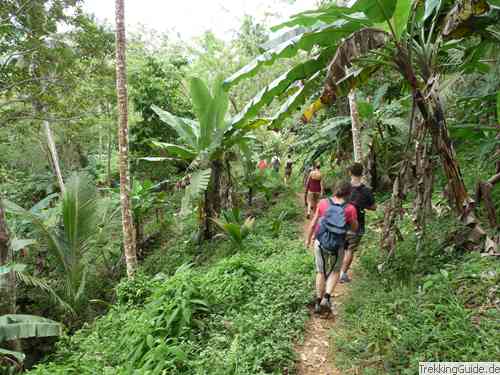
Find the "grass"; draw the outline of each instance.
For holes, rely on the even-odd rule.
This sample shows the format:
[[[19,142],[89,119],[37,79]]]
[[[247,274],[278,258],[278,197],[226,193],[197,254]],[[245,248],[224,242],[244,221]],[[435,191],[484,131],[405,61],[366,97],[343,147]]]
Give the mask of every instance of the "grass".
[[[313,260],[302,246],[296,221],[302,210],[296,206],[294,193],[290,192],[286,197],[280,197],[277,204],[257,217],[255,232],[248,237],[242,248],[235,248],[227,241],[217,241],[200,249],[191,244],[188,238],[151,256],[138,276],[132,281],[124,281],[117,287],[117,302],[108,313],[70,337],[63,338],[58,344],[58,351],[45,363],[32,370],[32,374],[280,374],[287,368],[293,373],[295,357],[293,343],[300,338],[308,315],[306,306],[312,296]],[[274,232],[268,229],[279,219],[284,222]]]
[[[381,275],[376,266],[385,259],[378,249],[373,232],[364,241],[365,250],[359,262],[355,281],[350,294],[343,306],[341,323],[332,335],[336,350],[336,364],[346,372],[356,368],[359,374],[418,374],[418,361],[492,361],[500,356],[500,344],[498,340],[498,324],[500,318],[498,286],[500,282],[500,266],[497,260],[490,257],[483,257],[478,253],[468,253],[449,245],[442,233],[448,233],[454,225],[454,218],[439,218],[429,224],[428,236],[421,254],[415,254],[415,239],[410,224],[406,222],[405,241],[398,245],[395,257]]]

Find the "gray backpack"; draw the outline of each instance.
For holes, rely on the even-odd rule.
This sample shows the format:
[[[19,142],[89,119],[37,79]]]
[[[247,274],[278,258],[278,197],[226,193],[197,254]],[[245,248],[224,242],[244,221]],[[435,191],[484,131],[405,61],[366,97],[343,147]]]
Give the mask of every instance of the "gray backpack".
[[[328,253],[335,254],[345,246],[346,239],[347,225],[345,217],[345,204],[335,204],[332,199],[329,199],[329,206],[325,214],[321,219],[317,238],[321,249]]]

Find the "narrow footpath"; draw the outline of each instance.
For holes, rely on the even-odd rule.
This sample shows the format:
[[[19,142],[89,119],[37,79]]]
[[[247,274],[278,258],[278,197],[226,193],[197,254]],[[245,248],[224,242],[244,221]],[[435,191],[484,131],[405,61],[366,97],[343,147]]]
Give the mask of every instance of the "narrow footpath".
[[[313,313],[312,308],[310,310],[310,318],[306,325],[304,342],[296,345],[295,349],[298,361],[297,366],[297,373],[300,375],[341,375],[341,373],[335,366],[335,361],[330,350],[330,341],[329,332],[335,327],[335,319],[333,316],[327,317],[323,315],[319,316]],[[339,283],[335,289],[334,298],[338,308],[343,301],[338,297],[343,297],[350,290],[343,285]],[[306,238],[309,227],[309,220],[305,219],[303,225],[303,239]],[[298,202],[302,205],[302,199]]]

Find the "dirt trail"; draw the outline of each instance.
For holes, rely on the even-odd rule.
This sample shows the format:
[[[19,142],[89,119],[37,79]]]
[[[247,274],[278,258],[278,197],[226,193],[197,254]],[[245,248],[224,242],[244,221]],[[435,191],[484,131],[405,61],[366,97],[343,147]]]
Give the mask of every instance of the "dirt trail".
[[[310,309],[310,318],[306,325],[304,342],[296,345],[295,350],[298,358],[297,367],[297,373],[300,375],[341,375],[341,372],[335,367],[334,358],[332,358],[330,351],[330,341],[329,332],[335,325],[335,321],[334,317],[319,316],[315,314]],[[338,297],[341,297],[347,290],[344,285],[339,283],[335,289],[334,300],[338,308],[341,303]],[[306,238],[309,227],[309,220],[305,220],[303,226],[303,238]]]

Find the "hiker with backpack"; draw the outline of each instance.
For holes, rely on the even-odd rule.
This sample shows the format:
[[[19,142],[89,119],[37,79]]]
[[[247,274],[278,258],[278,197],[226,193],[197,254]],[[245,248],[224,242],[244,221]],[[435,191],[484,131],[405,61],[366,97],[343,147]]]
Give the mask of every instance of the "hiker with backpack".
[[[285,184],[288,184],[290,178],[292,174],[293,164],[294,163],[291,157],[291,155],[288,155],[285,164],[285,173],[284,178]]]
[[[311,223],[306,241],[306,247],[310,246],[314,236],[314,251],[316,267],[316,288],[317,296],[314,309],[315,313],[320,313],[322,306],[327,307],[335,315],[335,306],[332,300],[332,295],[338,280],[344,257],[344,252],[346,244],[346,234],[348,230],[356,232],[358,228],[357,209],[347,201],[351,193],[351,186],[349,182],[340,182],[335,189],[333,197],[326,199],[322,199],[319,203],[316,211]]]
[[[376,206],[373,194],[370,188],[362,183],[363,167],[361,163],[354,163],[349,169],[349,173],[351,177],[351,194],[349,200],[350,203],[355,206],[359,223],[359,227],[357,231],[348,232],[346,238],[348,244],[345,251],[344,258],[340,280],[341,283],[346,283],[351,281],[347,274],[352,262],[354,253],[358,250],[361,240],[365,232],[365,210],[375,210]]]

